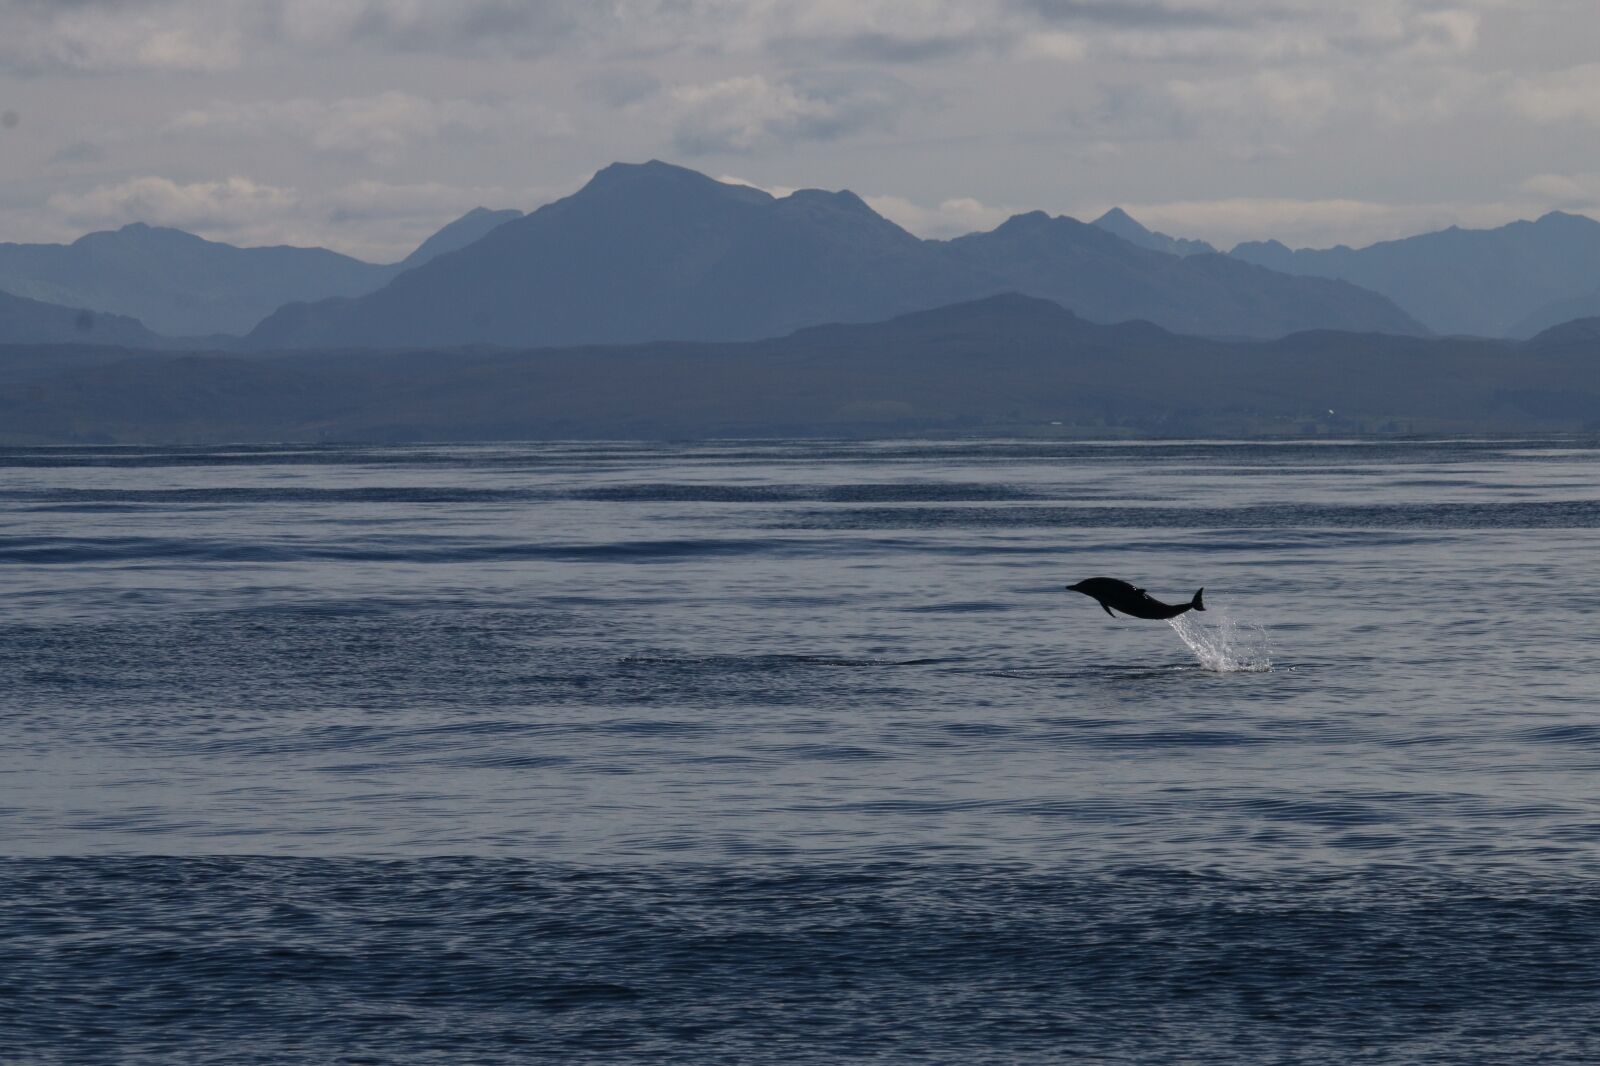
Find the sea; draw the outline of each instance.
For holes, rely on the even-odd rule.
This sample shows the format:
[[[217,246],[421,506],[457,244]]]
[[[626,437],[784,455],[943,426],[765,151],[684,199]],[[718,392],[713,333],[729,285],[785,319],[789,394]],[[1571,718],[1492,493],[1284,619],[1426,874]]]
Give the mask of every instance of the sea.
[[[9,1064],[661,1063],[1552,1064],[1600,1063],[1600,438],[1293,442],[803,441],[182,448],[80,447],[0,449],[0,1061]],[[1064,586],[1093,575],[1124,578],[1175,604],[1203,587],[1206,609],[1166,622],[1113,617]]]

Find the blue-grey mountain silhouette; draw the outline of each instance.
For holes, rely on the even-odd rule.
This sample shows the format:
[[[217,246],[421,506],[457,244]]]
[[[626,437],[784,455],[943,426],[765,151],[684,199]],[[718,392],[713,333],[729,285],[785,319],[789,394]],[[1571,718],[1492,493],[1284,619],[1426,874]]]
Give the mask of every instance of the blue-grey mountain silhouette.
[[[1009,289],[1055,301],[1094,321],[1110,323],[1143,318],[1172,331],[1195,335],[1271,338],[1309,329],[1338,329],[1398,334],[1422,334],[1428,332],[1386,298],[1341,281],[1296,277],[1253,266],[1220,254],[1202,254],[1180,257],[1134,246],[1102,228],[1072,219],[1033,212],[1013,217],[992,231],[955,238],[947,246],[965,263]]]
[[[470,246],[409,271],[370,295],[283,307],[251,333],[251,344],[262,347],[447,345],[484,342],[511,346],[632,343],[656,340],[748,340],[825,322],[865,322],[1008,290],[1056,300],[1099,322],[1141,318],[1191,333],[1266,337],[1306,328],[1426,332],[1388,300],[1345,283],[1280,275],[1222,256],[1178,257],[1136,247],[1099,227],[1037,213],[1014,218],[993,232],[946,241],[920,240],[876,213],[853,193],[803,190],[782,198],[660,162],[606,167],[578,192],[497,227]]]
[[[1592,361],[1587,364],[1592,367],[1600,357],[1600,315],[1566,322],[1542,331],[1522,345],[1528,350],[1543,355],[1567,356],[1574,359]]]
[[[91,233],[68,245],[0,244],[0,289],[40,300],[136,317],[156,332],[171,336],[245,332],[266,313],[290,300],[371,291],[393,275],[393,268],[373,265],[320,248],[242,248],[203,239],[184,231],[135,223],[117,230]]]
[[[779,200],[752,187],[720,183],[688,169],[654,163],[605,167],[580,192],[504,224],[467,248],[408,272],[369,297],[286,307],[262,323],[250,337],[259,346],[389,346],[485,342],[508,345],[624,343],[676,338],[704,340],[756,339],[823,322],[873,319],[970,296],[973,283],[968,271],[931,253],[924,243],[877,215],[853,194],[805,190]]]
[[[832,437],[965,435],[1123,437],[1403,435],[1421,433],[1592,432],[1600,429],[1600,322],[1568,324],[1527,342],[1312,331],[1264,343],[1178,336],[1147,322],[1098,325],[1038,298],[1004,294],[870,323],[809,327],[782,338],[738,343],[675,342],[521,350],[484,347],[176,354],[87,347],[0,346],[0,440],[6,443],[300,441],[413,441],[824,436]],[[1124,509],[1104,508],[1104,522],[1130,522]],[[1062,520],[1084,520],[1082,507]]]
[[[147,348],[164,346],[165,341],[131,317],[96,312],[85,308],[62,306],[0,292],[0,344],[81,344]]]
[[[38,244],[0,244],[0,290],[31,299],[137,318],[150,329],[169,338],[245,333],[275,309],[294,301],[358,295],[375,290],[402,271],[464,246],[521,212],[477,209],[434,233],[400,264],[376,265],[321,248],[277,246],[244,248],[204,239],[181,230],[135,223],[114,231],[93,232],[68,245]]]
[[[1079,592],[1096,600],[1109,616],[1115,617],[1113,610],[1132,617],[1151,620],[1164,620],[1176,617],[1191,610],[1204,611],[1203,588],[1197,591],[1190,602],[1175,605],[1156,600],[1144,590],[1122,580],[1103,577],[1095,577],[1067,586],[1067,590]]]
[[[1232,250],[1231,256],[1281,272],[1343,279],[1386,296],[1437,333],[1521,338],[1578,316],[1600,314],[1600,292],[1596,292],[1596,278],[1600,276],[1600,222],[1581,215],[1551,212],[1532,222],[1522,221],[1487,230],[1450,229],[1358,248],[1291,249],[1276,241],[1242,243]]]
[[[1538,308],[1518,321],[1512,328],[1510,335],[1518,337],[1533,336],[1550,329],[1575,320],[1600,318],[1600,288],[1577,295],[1553,301]]]
[[[1215,254],[1219,251],[1206,241],[1172,237],[1166,234],[1149,230],[1119,207],[1114,207],[1095,220],[1093,224],[1114,234],[1139,247],[1181,256],[1201,254]]]
[[[411,269],[443,254],[457,250],[475,242],[503,223],[522,217],[524,212],[516,209],[493,210],[478,206],[449,223],[425,240],[398,265],[402,269]]]

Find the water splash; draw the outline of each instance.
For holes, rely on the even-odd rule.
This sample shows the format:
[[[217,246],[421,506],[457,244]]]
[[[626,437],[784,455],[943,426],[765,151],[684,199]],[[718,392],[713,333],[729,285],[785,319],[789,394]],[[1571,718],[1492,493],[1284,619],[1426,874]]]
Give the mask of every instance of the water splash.
[[[1218,611],[1215,625],[1207,626],[1191,613],[1169,619],[1169,624],[1193,653],[1203,669],[1219,673],[1271,671],[1272,664],[1266,630],[1258,625],[1239,626],[1227,613]]]

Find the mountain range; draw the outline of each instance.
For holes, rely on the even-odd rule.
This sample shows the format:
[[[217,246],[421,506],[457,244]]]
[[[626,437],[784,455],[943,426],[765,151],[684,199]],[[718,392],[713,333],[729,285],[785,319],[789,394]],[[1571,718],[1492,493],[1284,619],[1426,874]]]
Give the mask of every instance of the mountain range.
[[[1217,249],[1206,241],[1172,237],[1164,233],[1151,231],[1137,221],[1119,206],[1107,211],[1094,221],[1094,225],[1106,230],[1137,246],[1151,250],[1182,256],[1218,253]]]
[[[256,347],[375,347],[483,342],[515,346],[628,343],[669,339],[740,340],[776,335],[816,323],[868,321],[1004,291],[1017,291],[1058,301],[1093,321],[1143,318],[1173,329],[1211,335],[1273,336],[1310,327],[1420,334],[1424,329],[1387,299],[1343,282],[1287,276],[1218,255],[1180,257],[1135,246],[1100,227],[1038,212],[1015,216],[994,230],[945,241],[919,239],[877,213],[851,191],[802,190],[780,198],[748,186],[720,182],[690,170],[655,161],[607,166],[578,192],[499,226],[471,245],[410,270],[370,295],[285,307],[261,323],[248,339]]]
[[[0,244],[0,291],[50,303],[136,317],[154,332],[172,336],[243,333],[278,306],[293,300],[337,292],[351,295],[376,289],[396,273],[394,268],[370,264],[325,249],[284,247],[244,248],[206,240],[180,230],[134,223],[115,231],[93,232],[68,245]]]
[[[281,305],[295,301],[364,294],[438,255],[464,247],[522,212],[478,208],[440,229],[399,264],[371,264],[321,248],[279,247],[243,248],[204,239],[181,230],[135,223],[114,231],[93,232],[68,245],[36,244],[0,244],[0,292],[62,307],[74,314],[80,309],[134,318],[151,331],[172,338],[212,335],[243,335]],[[7,341],[45,339],[6,331],[0,334]]]
[[[522,217],[524,212],[514,209],[494,210],[478,206],[446,225],[421,243],[416,249],[397,265],[397,272],[416,267],[444,253],[455,251],[475,242],[503,223]]]
[[[0,337],[8,341],[38,344],[95,344],[149,348],[165,346],[166,340],[146,328],[135,318],[52,304],[0,292]]]
[[[749,340],[826,322],[864,322],[1010,290],[1050,299],[1102,324],[1141,318],[1188,335],[1271,338],[1306,329],[1526,337],[1563,321],[1600,314],[1600,222],[1559,212],[1492,230],[1449,230],[1361,248],[1291,249],[1276,242],[1245,243],[1222,255],[1208,244],[1150,231],[1117,207],[1088,224],[1035,211],[1017,215],[992,230],[943,241],[918,239],[847,191],[802,190],[781,198],[660,162],[607,166],[577,193],[533,211],[475,209],[441,229],[399,263],[372,264],[318,248],[239,248],[172,229],[137,224],[87,235],[69,245],[0,245],[0,292],[36,303],[12,303],[0,322],[0,343],[61,341],[61,323],[99,322],[86,338],[144,345],[134,326],[165,337],[169,348],[382,347],[487,343],[515,346],[634,343],[655,340]]]
[[[1388,296],[1436,333],[1465,335],[1527,337],[1565,320],[1600,314],[1600,222],[1581,215],[1551,212],[1534,221],[1521,221],[1488,230],[1450,229],[1355,249],[1348,247],[1291,250],[1277,241],[1242,243],[1230,252],[1233,257],[1285,273],[1342,279]]]
[[[1570,323],[1525,342],[1310,331],[1267,342],[1183,337],[1146,322],[1098,325],[1037,297],[1005,294],[872,323],[810,327],[778,339],[730,343],[683,342],[513,350],[483,348],[178,354],[83,346],[0,348],[0,443],[153,443],[911,435],[983,433],[1097,436],[1203,436],[1445,432],[1592,431],[1600,427],[1600,320]]]

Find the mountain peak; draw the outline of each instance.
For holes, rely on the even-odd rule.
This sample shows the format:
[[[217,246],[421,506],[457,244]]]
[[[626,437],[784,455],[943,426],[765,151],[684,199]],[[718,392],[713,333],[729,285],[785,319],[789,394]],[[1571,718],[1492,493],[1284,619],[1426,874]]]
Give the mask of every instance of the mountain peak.
[[[174,247],[195,247],[212,245],[216,243],[177,228],[150,225],[141,221],[126,224],[116,230],[104,230],[91,232],[79,238],[72,244],[86,247],[127,245]]]
[[[864,221],[879,223],[888,222],[856,194],[848,190],[832,191],[817,189],[800,189],[776,202],[780,209],[812,209],[855,222]]]
[[[1585,215],[1556,210],[1552,210],[1536,219],[1534,224],[1539,227],[1550,228],[1560,227],[1565,228],[1595,227],[1600,225],[1597,221]]]
[[[631,176],[646,175],[677,175],[704,178],[702,173],[656,159],[651,159],[641,163],[615,161],[596,172],[593,180],[615,180]]]
[[[653,159],[642,163],[615,162],[599,170],[574,197],[584,197],[599,194],[613,195],[619,192],[630,195],[636,190],[646,189],[693,194],[711,194],[751,203],[766,203],[774,199],[771,195],[752,186],[720,182],[698,171]]]
[[[872,209],[859,195],[848,189],[842,189],[837,191],[815,190],[801,190],[802,192],[815,193],[829,198],[831,202],[840,207],[859,212],[863,212],[877,214]]]
[[[1215,254],[1217,250],[1205,241],[1171,237],[1163,233],[1152,231],[1140,223],[1120,207],[1114,207],[1092,223],[1096,227],[1142,248],[1180,256]]]
[[[1491,337],[1531,336],[1542,328],[1593,313],[1600,304],[1600,294],[1593,291],[1593,279],[1600,274],[1600,222],[1582,215],[1551,211],[1535,220],[1521,220],[1485,230],[1454,226],[1410,237],[1380,241],[1362,248],[1344,246],[1288,251],[1276,243],[1246,244],[1234,248],[1233,256],[1279,271],[1347,281],[1386,295],[1437,334]]]
[[[714,341],[777,337],[816,322],[862,322],[1009,290],[1062,301],[1091,322],[1147,319],[1167,328],[1208,334],[1270,336],[1318,326],[1406,332],[1420,329],[1387,300],[1352,288],[1279,276],[1234,262],[1179,264],[1176,257],[1158,254],[1076,219],[1035,211],[1017,215],[988,234],[970,234],[947,241],[921,240],[877,213],[854,192],[806,189],[778,199],[754,187],[721,182],[695,171],[653,160],[606,166],[581,190],[505,225],[469,246],[395,278],[388,286],[355,300],[326,302],[268,318],[252,334],[251,344],[272,347],[451,345],[484,342],[518,347],[679,340]],[[1031,320],[1068,313],[1031,304],[1006,310]],[[982,304],[955,315],[999,313]]]
[[[1286,256],[1292,254],[1291,248],[1273,237],[1262,241],[1249,241],[1237,243],[1228,254],[1248,260],[1248,255],[1252,253],[1265,252]]]
[[[1092,224],[1136,243],[1151,236],[1151,232],[1120,207],[1113,207],[1095,220]]]
[[[523,217],[523,213],[516,209],[493,210],[481,206],[474,208],[442,228],[422,242],[400,265],[410,269],[438,256],[464,247],[475,242],[505,223]]]
[[[1053,220],[1044,210],[1034,210],[1027,212],[1012,215],[1003,222],[992,232],[1012,234],[1016,233],[1036,230],[1049,225]]]

